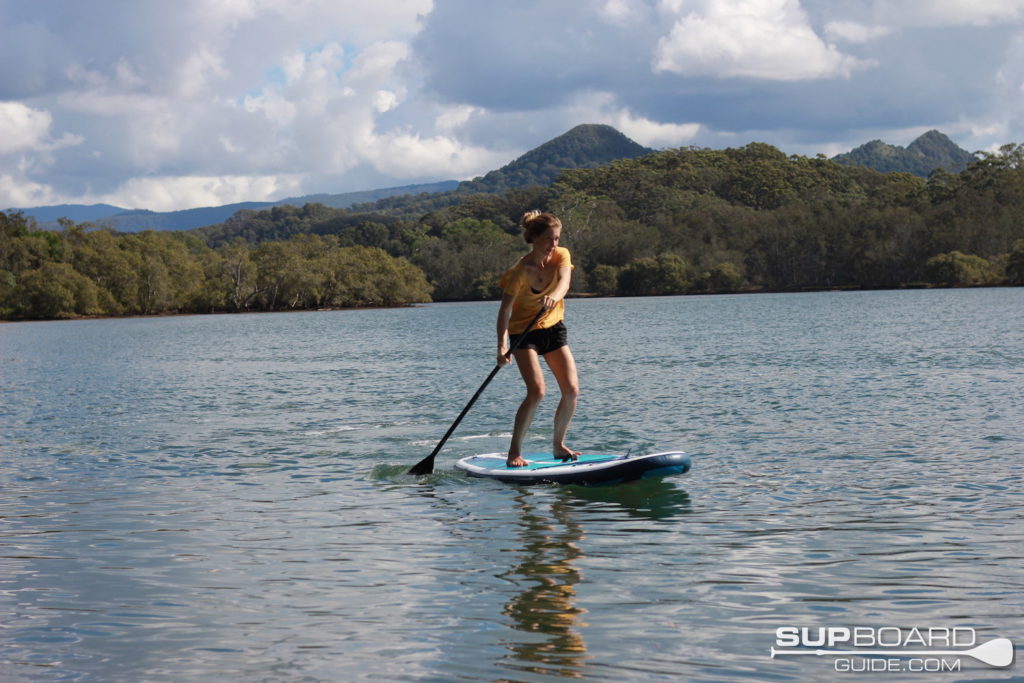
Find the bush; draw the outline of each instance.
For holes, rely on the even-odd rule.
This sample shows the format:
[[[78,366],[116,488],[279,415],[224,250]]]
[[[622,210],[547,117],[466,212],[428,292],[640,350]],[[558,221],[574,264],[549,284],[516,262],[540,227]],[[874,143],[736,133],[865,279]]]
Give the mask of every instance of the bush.
[[[930,283],[948,286],[959,286],[995,283],[999,279],[992,264],[984,258],[956,251],[938,255],[927,261],[925,267],[925,276]]]
[[[708,290],[715,292],[735,292],[742,288],[744,282],[744,278],[738,267],[729,261],[716,266],[707,274],[706,281]]]
[[[621,270],[619,277],[619,291],[624,294],[638,296],[680,294],[685,292],[689,285],[688,266],[682,258],[675,254],[661,254],[656,257],[646,257],[635,260]]]
[[[1024,240],[1018,240],[1013,244],[1013,249],[1009,255],[1006,267],[1006,276],[1009,284],[1018,285],[1024,285]]]
[[[618,290],[619,282],[619,269],[614,266],[603,264],[596,267],[590,274],[588,279],[590,290],[594,293],[606,296],[615,294]]]

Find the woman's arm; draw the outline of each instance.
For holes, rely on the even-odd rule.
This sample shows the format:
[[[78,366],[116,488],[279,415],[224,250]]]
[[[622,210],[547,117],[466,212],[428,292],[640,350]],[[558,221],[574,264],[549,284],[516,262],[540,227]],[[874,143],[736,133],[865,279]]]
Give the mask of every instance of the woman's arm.
[[[513,302],[515,297],[507,293],[503,293],[498,313],[496,326],[498,346],[498,364],[503,365],[508,363],[509,359],[506,355],[508,351],[508,331]]]
[[[560,266],[556,274],[557,284],[550,294],[542,298],[541,303],[547,309],[553,308],[558,302],[565,298],[570,288],[572,268],[567,266]]]

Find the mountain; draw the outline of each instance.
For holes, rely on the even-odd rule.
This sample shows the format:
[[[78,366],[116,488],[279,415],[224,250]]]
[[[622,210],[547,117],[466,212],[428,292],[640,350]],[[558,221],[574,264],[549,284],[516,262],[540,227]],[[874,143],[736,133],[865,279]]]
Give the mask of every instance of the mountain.
[[[459,192],[495,194],[514,188],[551,184],[562,171],[568,169],[597,167],[619,159],[635,158],[651,153],[655,150],[641,146],[611,126],[598,124],[582,124],[526,153],[505,166],[473,180],[460,183]]]
[[[58,218],[68,218],[76,222],[89,222],[121,232],[138,232],[144,230],[186,230],[223,222],[242,209],[257,210],[283,205],[303,206],[308,203],[319,203],[334,208],[348,208],[358,203],[375,201],[390,196],[442,192],[454,189],[459,185],[457,180],[336,194],[317,194],[286,198],[275,202],[247,202],[166,212],[157,212],[140,209],[131,210],[106,204],[86,205],[66,205],[46,206],[20,209],[25,215],[34,217],[43,229],[56,229]]]
[[[9,209],[9,211],[21,211],[27,216],[31,216],[46,227],[50,227],[47,223],[56,226],[59,218],[68,218],[73,221],[78,222],[92,221],[126,211],[126,209],[108,204],[83,205],[77,204],[64,204],[20,209]]]
[[[840,164],[865,166],[883,172],[907,172],[922,177],[928,177],[935,169],[942,169],[951,173],[959,173],[974,159],[973,155],[955,144],[944,134],[936,130],[931,130],[917,138],[906,148],[885,143],[880,140],[874,140],[854,149],[847,153],[835,156],[832,160]]]
[[[374,211],[395,215],[410,211],[423,213],[431,208],[457,203],[468,194],[498,194],[514,188],[551,184],[564,169],[593,168],[616,160],[640,157],[655,151],[638,144],[611,126],[596,124],[582,124],[532,150],[503,167],[470,181],[459,182],[452,180],[340,194],[318,194],[292,197],[273,202],[248,202],[167,212],[157,212],[139,209],[128,210],[108,205],[83,206],[71,205],[22,209],[25,214],[36,218],[43,228],[57,228],[57,218],[66,217],[77,222],[90,222],[122,232],[135,232],[143,230],[186,230],[223,223],[240,210],[259,210],[282,205],[302,206],[308,203],[319,203],[334,208]]]

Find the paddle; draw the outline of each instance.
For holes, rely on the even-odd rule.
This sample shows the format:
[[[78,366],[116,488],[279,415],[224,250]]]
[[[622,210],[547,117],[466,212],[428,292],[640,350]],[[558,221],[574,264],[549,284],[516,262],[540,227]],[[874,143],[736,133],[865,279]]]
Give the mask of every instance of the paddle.
[[[435,457],[452,434],[487,386],[502,367],[499,362],[493,369],[437,445],[429,455],[411,468],[407,473],[415,475],[429,474],[433,472],[434,461]],[[546,310],[542,308],[534,317],[505,354],[505,358],[509,358]]]

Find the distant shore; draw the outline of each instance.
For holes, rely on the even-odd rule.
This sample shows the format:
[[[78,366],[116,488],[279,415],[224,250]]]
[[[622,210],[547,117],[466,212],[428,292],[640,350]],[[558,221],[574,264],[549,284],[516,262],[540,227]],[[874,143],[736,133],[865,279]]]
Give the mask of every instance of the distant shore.
[[[151,314],[141,314],[82,316],[55,318],[0,319],[0,325],[7,324],[42,322],[63,322],[99,320],[146,319],[198,316],[212,316],[263,315],[283,313],[304,313],[399,309],[447,303],[467,303],[491,301],[496,304],[498,300],[456,299],[393,305],[376,305],[298,309],[281,309],[269,311],[250,310],[233,312],[227,311],[193,312],[166,312]],[[877,287],[845,286],[821,288],[807,288],[783,290],[749,289],[739,291],[698,291],[674,294],[652,295],[610,295],[587,292],[569,293],[567,299],[634,298],[646,298],[739,295],[762,294],[796,294],[828,292],[886,291],[964,289],[1010,288],[1023,286],[1002,283],[996,284],[963,285],[949,286],[923,283],[910,283],[897,287]]]

